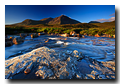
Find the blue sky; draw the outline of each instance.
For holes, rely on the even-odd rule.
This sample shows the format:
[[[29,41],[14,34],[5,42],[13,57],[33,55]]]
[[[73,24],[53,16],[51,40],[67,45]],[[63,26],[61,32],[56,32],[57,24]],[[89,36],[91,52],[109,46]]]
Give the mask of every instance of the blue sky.
[[[67,16],[72,18],[73,19],[77,20],[83,23],[84,22],[88,23],[90,21],[101,21],[99,22],[111,21],[115,20],[115,5],[5,5],[5,24],[12,24],[16,23],[21,22],[26,19],[39,20],[45,18],[50,17],[54,18],[59,16],[63,14]]]

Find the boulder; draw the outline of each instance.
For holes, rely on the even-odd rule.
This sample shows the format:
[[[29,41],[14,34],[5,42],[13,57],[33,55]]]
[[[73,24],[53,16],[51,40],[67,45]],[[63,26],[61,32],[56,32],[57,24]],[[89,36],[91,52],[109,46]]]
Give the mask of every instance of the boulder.
[[[69,37],[69,34],[65,34],[65,37]]]
[[[87,33],[85,33],[83,34],[87,36]]]
[[[23,38],[24,38],[28,35],[25,33],[20,33],[20,37]]]
[[[38,37],[38,34],[36,33],[32,33],[31,35],[31,39],[32,38]]]
[[[5,42],[5,47],[12,46],[13,45],[12,41],[9,41]]]
[[[90,33],[88,36],[92,36]]]
[[[47,39],[45,42],[45,43],[49,42],[50,39]]]
[[[70,34],[71,35],[73,36],[77,34],[76,33],[75,31],[71,31]]]
[[[34,64],[35,63],[31,62],[24,71],[25,75],[26,74],[30,73],[32,68],[33,68]]]
[[[61,34],[61,36],[68,37],[69,37],[69,34],[65,33],[66,34]]]
[[[73,37],[77,37],[77,35],[73,35]]]
[[[107,37],[112,38],[112,37],[109,33],[109,36],[108,34],[104,34],[104,35],[101,36],[103,37]],[[115,39],[115,35],[113,35],[113,39],[114,37]]]
[[[77,37],[82,37],[82,35],[81,34],[77,34]]]
[[[115,35],[113,35],[113,38],[115,38]]]
[[[66,40],[67,40],[67,38],[63,39]]]
[[[5,39],[5,47],[12,46],[13,44],[12,39],[6,38]]]
[[[96,34],[95,37],[100,37],[100,35],[98,34]]]
[[[109,34],[109,38],[112,38],[111,34],[110,36]]]
[[[105,34],[100,37],[110,37],[106,34]]]
[[[50,43],[48,44],[56,43],[56,40],[48,39],[44,41],[46,42],[44,43]]]
[[[24,42],[23,38],[19,37],[15,37],[13,40],[14,45],[15,44],[19,44]]]
[[[82,35],[82,38],[85,38],[85,35]]]
[[[51,35],[54,35],[54,33],[51,33]]]
[[[42,32],[41,32],[37,34],[39,35],[38,36],[46,34]]]
[[[8,38],[10,39],[14,38],[12,37]]]

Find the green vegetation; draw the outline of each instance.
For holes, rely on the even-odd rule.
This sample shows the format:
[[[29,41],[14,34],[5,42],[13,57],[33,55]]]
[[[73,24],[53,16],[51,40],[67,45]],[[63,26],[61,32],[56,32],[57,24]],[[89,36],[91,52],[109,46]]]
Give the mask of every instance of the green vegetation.
[[[23,26],[7,25],[5,27],[5,34],[11,34],[26,33],[36,33],[40,32],[53,33],[57,34],[68,33],[68,34],[72,31],[76,31],[74,32],[79,33],[83,35],[85,34],[89,35],[93,35],[94,36],[96,34],[102,35],[103,34],[110,34],[112,37],[115,33],[115,21],[111,22],[99,23],[84,23],[72,24],[56,25],[46,25],[42,24],[38,25],[33,25]]]
[[[86,34],[94,36],[95,34],[99,34],[100,36],[104,34],[110,34],[111,36],[115,35],[115,27],[111,27],[113,28],[107,28],[103,29],[99,28],[92,28],[85,30],[80,31],[80,34]]]

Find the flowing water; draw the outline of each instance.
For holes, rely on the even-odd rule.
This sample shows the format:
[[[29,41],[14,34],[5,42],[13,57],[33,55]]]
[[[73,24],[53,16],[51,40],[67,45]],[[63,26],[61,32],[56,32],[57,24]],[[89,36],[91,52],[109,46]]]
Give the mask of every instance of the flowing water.
[[[40,44],[42,46],[46,46],[50,48],[52,48],[56,50],[62,51],[63,50],[77,50],[86,56],[88,56],[92,58],[97,59],[99,61],[106,61],[115,60],[115,40],[114,38],[98,37],[94,37],[86,36],[85,38],[81,38],[79,39],[76,37],[67,37],[66,36],[67,40],[63,39],[66,37],[62,37],[62,39],[58,39],[61,37],[59,36],[53,36],[43,35],[36,38],[33,38],[33,39],[29,36],[26,37],[23,43],[17,45],[13,45],[9,47],[6,47],[5,50],[5,57],[6,59],[10,57],[9,56],[19,53],[20,53],[30,48],[30,47],[34,47],[35,45]],[[48,38],[54,41],[51,43],[48,42],[46,45],[43,45],[45,40],[49,39]],[[22,54],[24,54],[23,52]],[[56,46],[57,45],[59,46]]]
[[[86,36],[85,38],[71,37],[52,36],[46,35],[42,35],[36,38],[32,38],[29,36],[25,37],[24,42],[20,44],[16,45],[11,45],[13,46],[7,47],[5,49],[5,60],[7,60],[15,57],[20,55],[31,51],[36,48],[45,46],[49,48],[51,48],[57,51],[72,50],[72,51],[76,50],[82,53],[85,57],[89,57],[96,60],[101,62],[102,60],[103,62],[110,61],[115,61],[115,40],[114,38],[98,37]],[[90,64],[84,59],[82,59],[77,65],[78,71],[85,75],[86,74],[90,74],[92,70],[89,66]],[[11,79],[40,79],[40,77],[36,77],[34,73],[36,72],[37,68],[34,68],[31,72],[30,74],[26,75],[23,73],[17,74]],[[48,43],[44,42],[48,39],[52,39],[47,42]],[[16,37],[15,35],[14,37]]]

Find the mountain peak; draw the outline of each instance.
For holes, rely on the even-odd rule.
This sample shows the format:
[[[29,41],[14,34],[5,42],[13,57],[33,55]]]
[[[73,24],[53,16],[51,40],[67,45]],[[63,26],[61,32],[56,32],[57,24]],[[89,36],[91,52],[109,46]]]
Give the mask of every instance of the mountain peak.
[[[57,24],[76,24],[81,22],[78,21],[70,18],[65,15],[61,15],[61,16],[54,18],[48,17],[50,18],[44,18],[40,20],[39,21],[30,19],[26,19],[20,23],[14,24],[12,25],[31,25],[44,24],[48,24],[52,25]]]
[[[61,15],[61,16],[55,18],[48,23],[49,24],[53,24],[51,25],[58,24],[76,24],[81,22],[78,21],[70,18],[65,15]]]
[[[62,14],[61,16],[64,17],[62,16],[67,16]]]

